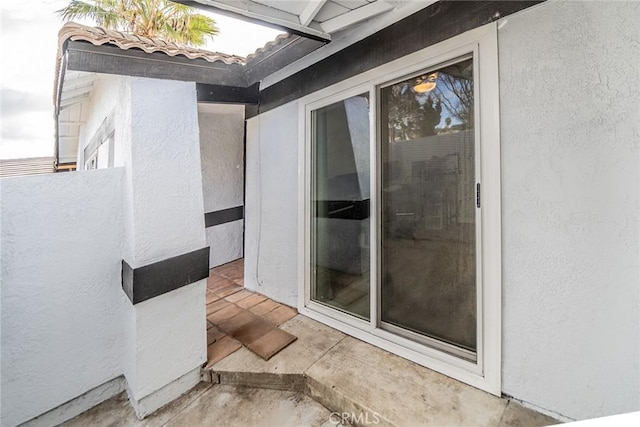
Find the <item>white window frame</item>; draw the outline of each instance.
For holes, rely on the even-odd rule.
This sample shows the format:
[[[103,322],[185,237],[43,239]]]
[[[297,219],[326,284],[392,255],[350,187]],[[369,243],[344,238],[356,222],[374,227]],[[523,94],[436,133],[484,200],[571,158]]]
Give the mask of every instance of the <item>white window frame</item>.
[[[299,137],[304,143],[299,151],[298,186],[299,215],[298,264],[299,279],[298,306],[299,312],[343,332],[412,361],[495,395],[501,396],[501,215],[499,91],[497,29],[496,23],[491,23],[375,68],[299,99]],[[310,300],[310,257],[311,111],[365,92],[370,96],[370,108],[371,150],[371,237],[372,255],[371,281],[378,284],[379,266],[373,264],[378,258],[378,231],[379,226],[378,173],[380,163],[377,122],[377,88],[393,80],[446,62],[471,53],[473,55],[476,105],[476,140],[481,150],[476,153],[476,168],[481,186],[481,208],[476,210],[477,226],[483,239],[476,244],[481,261],[478,265],[478,342],[475,363],[377,328],[378,309],[372,296],[370,321],[362,320]]]

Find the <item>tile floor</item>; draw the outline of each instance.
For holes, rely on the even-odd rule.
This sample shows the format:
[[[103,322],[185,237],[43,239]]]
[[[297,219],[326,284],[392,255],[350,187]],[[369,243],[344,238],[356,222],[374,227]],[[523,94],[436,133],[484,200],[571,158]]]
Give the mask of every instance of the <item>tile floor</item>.
[[[244,346],[262,358],[267,360],[297,339],[294,335],[277,327],[298,314],[295,309],[271,300],[266,297],[243,288],[244,261],[242,259],[211,269],[207,285],[206,299],[207,307],[207,351],[208,359],[206,369]]]

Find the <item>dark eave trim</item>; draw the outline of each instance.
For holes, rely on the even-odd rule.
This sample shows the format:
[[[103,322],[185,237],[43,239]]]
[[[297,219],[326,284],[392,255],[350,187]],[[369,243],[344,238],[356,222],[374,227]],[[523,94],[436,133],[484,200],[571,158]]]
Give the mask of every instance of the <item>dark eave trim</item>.
[[[70,70],[132,76],[171,80],[188,81],[226,86],[233,86],[246,87],[247,83],[243,71],[243,64],[226,64],[221,61],[209,62],[201,58],[192,59],[177,56],[172,57],[160,52],[147,53],[139,49],[132,48],[127,50],[123,50],[116,46],[96,46],[88,42],[80,41],[70,41],[67,46],[67,67]]]
[[[327,43],[301,37],[297,37],[286,41],[267,52],[259,54],[248,62],[245,67],[245,78],[249,84],[257,83],[265,77],[281,69],[285,65],[291,64],[326,44]]]
[[[259,84],[257,83],[249,87],[226,86],[198,83],[196,84],[197,100],[198,102],[207,103],[225,103],[242,104],[257,105],[259,101]]]
[[[261,91],[259,113],[265,112],[319,90],[417,51],[542,2],[543,1],[439,1],[371,35],[302,70],[297,73],[270,86]]]

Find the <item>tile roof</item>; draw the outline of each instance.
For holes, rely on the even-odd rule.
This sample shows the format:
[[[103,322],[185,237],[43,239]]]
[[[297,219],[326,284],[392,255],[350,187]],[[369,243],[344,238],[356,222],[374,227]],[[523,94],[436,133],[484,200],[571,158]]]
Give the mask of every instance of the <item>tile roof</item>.
[[[214,62],[219,61],[229,65],[234,64],[244,64],[246,59],[240,56],[208,51],[165,41],[113,30],[108,30],[101,27],[92,27],[70,22],[64,25],[59,32],[59,52],[62,52],[62,48],[66,40],[91,42],[94,45],[103,45],[107,44],[116,46],[124,51],[133,48],[142,50],[147,53],[161,52],[169,56],[176,56],[181,55],[190,59],[196,59],[200,58],[210,62]]]
[[[289,42],[299,38],[299,36],[286,33],[282,33],[284,34],[280,34],[272,41],[267,42],[264,46],[259,48],[255,51],[246,57],[246,63],[248,63],[255,58],[268,55],[270,52],[279,50],[281,45],[285,45]]]

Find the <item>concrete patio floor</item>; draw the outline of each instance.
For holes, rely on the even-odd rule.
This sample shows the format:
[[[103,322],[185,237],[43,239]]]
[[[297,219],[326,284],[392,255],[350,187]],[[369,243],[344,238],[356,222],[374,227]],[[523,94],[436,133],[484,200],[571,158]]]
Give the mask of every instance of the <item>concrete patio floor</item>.
[[[408,426],[510,426],[532,427],[558,424],[557,420],[525,408],[515,402],[496,397],[349,336],[302,315],[298,315],[282,325],[282,329],[298,337],[296,341],[266,362],[245,348],[241,348],[210,367],[212,383],[297,391],[304,393],[334,412],[346,412],[371,420],[380,419],[379,425]]]
[[[143,421],[137,420],[124,394],[114,397],[68,422],[65,426],[212,426],[336,426],[340,414],[346,413],[350,421],[344,424],[392,426],[468,426],[533,427],[557,424],[556,420],[525,408],[515,402],[493,396],[358,340],[300,314],[281,325],[282,329],[296,335],[299,339],[266,361],[243,346],[202,372],[205,382]]]
[[[317,426],[321,427],[335,425],[330,422],[331,412],[307,396],[300,393],[278,390],[259,389],[236,386],[213,385],[209,383],[200,383],[197,387],[144,420],[138,420],[124,392],[108,400],[62,425],[66,427],[84,427],[88,426],[103,427],[125,426],[136,427],[156,427],[209,426]]]

